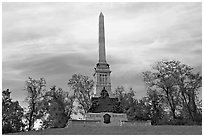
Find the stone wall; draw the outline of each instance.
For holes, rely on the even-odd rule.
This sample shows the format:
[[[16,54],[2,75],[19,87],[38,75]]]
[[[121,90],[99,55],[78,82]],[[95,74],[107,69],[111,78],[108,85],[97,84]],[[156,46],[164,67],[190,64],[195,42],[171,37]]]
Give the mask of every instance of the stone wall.
[[[151,125],[151,121],[150,120],[144,121],[127,121],[127,117],[126,114],[110,113],[87,113],[85,117],[87,119],[83,120],[75,120],[71,119],[67,124],[68,127],[69,125],[76,126],[97,126],[95,127],[100,126],[149,126]],[[102,117],[106,114],[108,114],[112,117],[110,117],[110,122],[109,124],[105,124],[104,121],[104,117]]]
[[[85,125],[94,126],[100,126],[101,125],[101,121],[93,120],[76,120],[70,119],[67,124],[67,126],[71,125],[72,126],[87,126]]]
[[[110,123],[107,125],[122,125],[120,124],[124,121],[127,121],[127,115],[123,113],[122,114],[118,113],[103,112],[101,113],[87,113],[85,116],[85,120],[96,120],[100,121],[101,124],[105,124],[104,121],[104,115],[108,114],[110,117]]]

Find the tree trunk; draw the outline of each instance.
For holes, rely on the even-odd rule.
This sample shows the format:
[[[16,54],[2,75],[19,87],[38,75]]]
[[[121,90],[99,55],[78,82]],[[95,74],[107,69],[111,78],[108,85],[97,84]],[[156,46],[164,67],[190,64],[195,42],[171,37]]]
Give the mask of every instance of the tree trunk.
[[[30,115],[29,122],[28,131],[30,131],[31,130],[34,123],[33,114],[34,114],[35,104],[36,103],[32,102],[32,107]]]
[[[170,109],[172,113],[173,119],[176,119],[175,111],[175,107],[173,103],[173,99],[172,95],[169,95],[169,89],[168,88],[163,90],[167,91],[166,92],[167,97],[166,97],[169,103]],[[171,99],[170,100],[170,98],[171,98]]]
[[[189,106],[191,106],[191,110],[193,118],[193,121],[196,121],[197,113],[197,107],[195,103],[195,94],[193,93],[191,94],[189,94]]]
[[[187,101],[185,96],[184,91],[181,91],[184,101],[185,105],[184,103],[184,108],[186,106],[188,110],[190,116],[193,121],[193,115],[192,115],[190,107]]]
[[[173,96],[171,96],[172,108],[173,119],[176,119],[177,118],[175,113],[176,107],[174,103]]]

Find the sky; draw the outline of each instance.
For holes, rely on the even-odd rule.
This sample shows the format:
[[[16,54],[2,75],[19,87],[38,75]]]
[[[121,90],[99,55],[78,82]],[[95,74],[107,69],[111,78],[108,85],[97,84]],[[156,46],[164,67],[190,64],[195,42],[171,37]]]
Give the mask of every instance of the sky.
[[[100,12],[103,12],[105,20],[106,58],[110,66],[112,73],[111,72],[112,92],[118,86],[123,85],[126,89],[133,88],[136,92],[136,97],[141,98],[146,95],[146,91],[142,76],[143,71],[151,70],[151,65],[158,61],[165,59],[178,60],[194,68],[195,72],[202,72],[202,3],[194,3],[190,2],[186,3],[161,3],[153,2],[139,3],[135,2],[121,3],[117,2],[95,3],[91,2],[81,3],[30,3],[10,2],[2,4],[2,88],[11,90],[13,99],[18,101],[23,104],[27,93],[25,90],[25,81],[30,77],[37,79],[45,78],[47,83],[47,89],[54,85],[68,91],[67,83],[73,74],[79,73],[93,78],[94,68],[98,60],[98,20]]]

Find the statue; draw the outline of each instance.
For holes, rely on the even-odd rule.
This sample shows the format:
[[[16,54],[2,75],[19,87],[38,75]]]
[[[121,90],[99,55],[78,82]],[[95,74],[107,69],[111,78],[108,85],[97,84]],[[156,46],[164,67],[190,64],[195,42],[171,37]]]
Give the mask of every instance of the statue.
[[[109,97],[109,95],[106,89],[105,88],[104,86],[100,94],[101,96],[101,98],[105,98]]]
[[[119,103],[117,98],[110,98],[108,92],[105,88],[104,86],[100,94],[100,95],[101,96],[96,98],[92,97],[92,105],[90,109],[89,108],[89,112],[95,113],[106,112],[120,113],[123,111],[118,110],[120,104]]]

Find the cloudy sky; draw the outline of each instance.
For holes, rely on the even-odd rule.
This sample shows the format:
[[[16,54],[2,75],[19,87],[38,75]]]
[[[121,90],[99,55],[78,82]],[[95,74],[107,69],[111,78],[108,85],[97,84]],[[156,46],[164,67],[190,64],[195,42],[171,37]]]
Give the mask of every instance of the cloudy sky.
[[[25,86],[25,81],[30,77],[37,79],[44,77],[47,82],[47,88],[53,85],[63,88],[64,90],[68,90],[67,85],[68,81],[74,73],[79,73],[93,77],[94,72],[94,68],[98,60],[98,17],[101,10],[105,17],[105,27],[106,47],[107,61],[110,65],[111,69],[112,91],[116,86],[123,85],[127,89],[131,87],[135,90],[138,98],[140,98],[146,94],[145,88],[141,73],[146,70],[150,70],[152,64],[157,61],[164,59],[173,59],[178,60],[193,67],[196,72],[201,71],[202,61],[202,3],[21,3],[3,3],[2,11],[2,36],[2,82],[2,88],[5,89],[9,88],[12,92],[13,99],[19,100],[21,104],[26,95]]]

